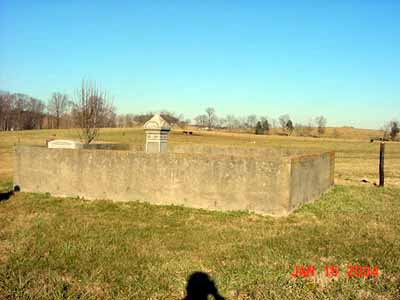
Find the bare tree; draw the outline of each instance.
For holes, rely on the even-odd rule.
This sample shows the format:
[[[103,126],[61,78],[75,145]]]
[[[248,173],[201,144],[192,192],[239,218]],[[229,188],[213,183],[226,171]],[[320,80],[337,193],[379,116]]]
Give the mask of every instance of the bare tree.
[[[62,116],[68,109],[70,105],[67,95],[59,93],[53,93],[51,98],[49,101],[48,106],[48,110],[50,114],[56,118],[56,128],[59,129],[60,127],[60,120]]]
[[[281,115],[278,120],[280,125],[283,130],[285,130],[287,127],[287,125],[290,120],[290,116],[287,114],[283,115]]]
[[[313,125],[312,121],[309,121],[307,125],[305,125],[304,130],[305,135],[308,136],[312,136],[313,129]]]
[[[218,118],[217,123],[218,124],[216,124],[218,128],[223,129],[227,127],[227,119],[225,118]]]
[[[27,113],[27,122],[31,128],[32,129],[42,129],[43,125],[43,121],[45,116],[44,110],[45,112],[45,104],[41,101],[37,99],[33,98],[30,98],[27,102],[27,109],[29,113],[28,115]]]
[[[229,129],[233,129],[233,128],[237,127],[237,118],[233,115],[232,114],[228,114],[226,117],[226,125]]]
[[[338,130],[336,129],[338,128],[334,128],[332,132],[332,137],[335,138],[339,138],[340,136],[340,134]]]
[[[194,120],[196,124],[197,125],[202,126],[206,126],[208,121],[208,119],[207,115],[203,114],[204,115],[199,115],[194,118]]]
[[[16,93],[12,94],[7,92],[0,92],[0,130],[19,130],[42,129],[44,126],[46,117],[45,110],[46,106],[41,100],[22,93]]]
[[[295,123],[294,128],[295,126],[295,134],[298,136],[304,136],[304,130],[305,126],[303,124],[299,123]]]
[[[324,116],[323,117],[322,115],[315,118],[315,121],[317,125],[318,134],[320,135],[324,133],[325,133],[326,126],[327,120]]]
[[[103,127],[108,123],[111,118],[115,117],[114,108],[108,94],[97,87],[95,83],[91,82],[87,82],[83,80],[80,88],[77,92],[77,97],[74,104],[74,113],[77,123],[81,130],[80,138],[87,144],[93,141],[98,136],[101,127]]]
[[[254,115],[249,115],[247,118],[247,122],[246,122],[248,127],[251,128],[255,128],[258,122],[257,121],[257,116],[253,114]]]
[[[296,135],[301,136],[310,136],[312,135],[312,131],[313,127],[312,128],[312,123],[309,123],[305,125],[300,123],[296,123],[295,126],[295,131]]]
[[[12,99],[10,94],[8,93],[0,95],[0,130],[4,130],[5,131],[10,130],[10,129],[12,125],[12,113],[13,109],[12,104]]]
[[[271,120],[271,128],[277,128],[278,127],[277,123],[278,124],[277,120],[273,118]]]
[[[171,125],[177,125],[181,127],[187,126],[184,119],[184,115],[182,113],[178,114],[179,113],[171,112],[166,110],[162,110],[161,112],[160,110],[160,115]]]
[[[211,107],[208,107],[207,109],[206,107],[207,121],[208,130],[211,130],[215,124],[217,120],[216,114],[215,113],[215,109]]]
[[[238,128],[247,128],[247,118],[244,116],[240,116],[237,118],[238,122]]]

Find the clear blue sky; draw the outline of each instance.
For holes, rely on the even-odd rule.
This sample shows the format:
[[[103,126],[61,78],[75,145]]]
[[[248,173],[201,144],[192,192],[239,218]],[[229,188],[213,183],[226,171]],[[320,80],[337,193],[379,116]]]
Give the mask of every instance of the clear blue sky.
[[[328,125],[346,125],[368,128],[380,128],[385,121],[395,118],[400,119],[400,1],[379,0],[261,1],[73,1],[36,1],[0,0],[0,89],[15,92],[22,92],[47,101],[52,92],[59,91],[73,95],[82,78],[94,80],[114,95],[118,113],[136,113],[165,109],[181,113],[191,118],[200,113],[208,106],[214,106],[218,115],[234,114],[240,116],[253,113],[276,118],[287,112],[295,122],[306,122],[312,117],[322,114],[328,118]]]

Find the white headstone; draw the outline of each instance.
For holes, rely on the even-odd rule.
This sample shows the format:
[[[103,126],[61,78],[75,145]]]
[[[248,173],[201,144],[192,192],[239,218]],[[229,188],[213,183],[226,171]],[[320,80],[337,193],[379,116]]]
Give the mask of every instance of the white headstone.
[[[68,149],[82,149],[83,147],[82,143],[76,141],[68,140],[53,140],[49,142],[48,143],[48,148]]]
[[[144,128],[146,132],[146,152],[158,153],[161,152],[166,152],[167,148],[168,134],[171,128],[170,126],[160,115],[156,114],[148,121],[144,124]]]

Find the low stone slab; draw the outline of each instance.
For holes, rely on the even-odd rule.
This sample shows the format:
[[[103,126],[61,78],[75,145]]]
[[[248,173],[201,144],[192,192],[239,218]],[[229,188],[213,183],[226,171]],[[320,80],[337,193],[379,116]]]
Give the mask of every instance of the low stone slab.
[[[69,140],[51,140],[53,141],[48,142],[48,148],[68,149],[81,149],[83,148],[83,144],[77,141]]]

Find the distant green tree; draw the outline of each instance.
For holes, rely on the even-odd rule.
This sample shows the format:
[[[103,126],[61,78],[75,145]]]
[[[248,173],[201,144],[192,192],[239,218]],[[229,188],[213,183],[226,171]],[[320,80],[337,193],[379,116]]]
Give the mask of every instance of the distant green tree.
[[[294,129],[294,127],[292,121],[289,119],[286,125],[286,128],[290,135],[291,133],[292,135],[292,133]]]
[[[262,128],[264,132],[264,134],[268,134],[268,133],[270,129],[270,125],[267,119],[265,119],[262,123]]]
[[[400,130],[398,124],[398,122],[396,121],[392,121],[391,123],[390,134],[391,140],[395,140],[397,136],[398,135]]]
[[[260,134],[264,134],[264,130],[261,122],[259,120],[256,125],[255,134],[260,135]]]

